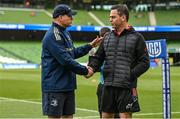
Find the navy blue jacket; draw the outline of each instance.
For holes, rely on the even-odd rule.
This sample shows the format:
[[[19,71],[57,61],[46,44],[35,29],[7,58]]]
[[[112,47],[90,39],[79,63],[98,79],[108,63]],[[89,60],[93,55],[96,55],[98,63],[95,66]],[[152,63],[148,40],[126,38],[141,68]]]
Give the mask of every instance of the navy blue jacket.
[[[73,59],[75,59],[83,56],[87,54],[92,47],[89,44],[76,48],[73,45],[69,32],[64,28],[55,23],[52,23],[52,25],[45,35],[42,42],[42,53],[41,57],[42,61],[42,92],[61,92],[72,91],[77,88],[76,83],[76,75],[74,74],[87,75],[88,71],[86,67],[80,64]]]

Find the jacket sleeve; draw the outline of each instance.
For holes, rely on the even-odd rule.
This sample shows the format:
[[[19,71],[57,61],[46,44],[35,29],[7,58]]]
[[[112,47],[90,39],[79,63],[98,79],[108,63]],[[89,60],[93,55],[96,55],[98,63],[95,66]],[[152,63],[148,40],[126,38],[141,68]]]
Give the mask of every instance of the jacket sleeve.
[[[54,40],[56,39],[52,37],[52,39],[49,39],[46,45],[47,45],[47,48],[50,52],[56,59],[59,63],[67,69],[68,69],[77,74],[83,75],[87,75],[88,73],[88,68],[87,70],[86,66],[84,66],[75,61],[69,54],[65,49],[63,44],[64,42],[63,43],[62,38],[60,41]]]
[[[104,42],[103,40],[96,52],[94,56],[90,56],[92,57],[90,58],[89,59],[88,67],[89,65],[92,69],[93,67],[94,72],[98,71],[102,65],[104,61],[105,56],[104,47],[103,46]]]
[[[141,35],[139,35],[139,37],[138,41],[136,45],[136,49],[135,53],[136,51],[136,56],[137,60],[136,63],[137,63],[133,69],[131,71],[132,76],[135,80],[137,78],[149,69],[150,65],[149,57],[145,41],[143,36]]]
[[[74,46],[74,51],[75,59],[79,58],[87,54],[88,54],[88,53],[92,48],[92,46],[88,44],[86,44],[86,45],[75,48]]]

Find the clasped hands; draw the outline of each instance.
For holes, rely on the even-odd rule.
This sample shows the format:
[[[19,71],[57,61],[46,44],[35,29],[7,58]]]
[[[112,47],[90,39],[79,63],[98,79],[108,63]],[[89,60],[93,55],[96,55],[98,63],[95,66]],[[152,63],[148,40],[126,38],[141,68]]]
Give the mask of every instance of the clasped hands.
[[[88,70],[88,74],[84,76],[86,77],[84,78],[90,78],[94,73],[93,69],[89,66],[86,66]]]
[[[101,37],[97,36],[93,41],[89,43],[92,47],[96,47],[99,46],[103,38],[104,37]],[[87,78],[90,78],[94,73],[93,69],[89,66],[86,66],[88,70],[88,74],[84,76]]]
[[[99,46],[103,38],[104,37],[101,37],[97,36],[93,41],[89,43],[92,47],[96,47]],[[93,69],[89,66],[86,66],[88,70],[88,74],[84,76],[87,78],[90,78],[94,73]]]

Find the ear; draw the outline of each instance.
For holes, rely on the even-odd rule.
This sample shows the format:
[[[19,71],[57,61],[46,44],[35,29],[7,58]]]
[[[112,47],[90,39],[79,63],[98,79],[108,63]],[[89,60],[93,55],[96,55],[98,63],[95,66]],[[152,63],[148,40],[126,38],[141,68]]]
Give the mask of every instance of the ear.
[[[123,14],[122,19],[122,21],[125,21],[126,18]]]

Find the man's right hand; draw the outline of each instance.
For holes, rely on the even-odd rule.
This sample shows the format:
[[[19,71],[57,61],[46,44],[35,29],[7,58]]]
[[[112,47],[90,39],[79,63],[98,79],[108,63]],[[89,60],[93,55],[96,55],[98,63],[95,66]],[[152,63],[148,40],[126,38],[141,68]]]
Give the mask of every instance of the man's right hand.
[[[90,78],[94,73],[93,69],[89,66],[87,66],[88,72],[88,74],[84,76],[87,78]]]

